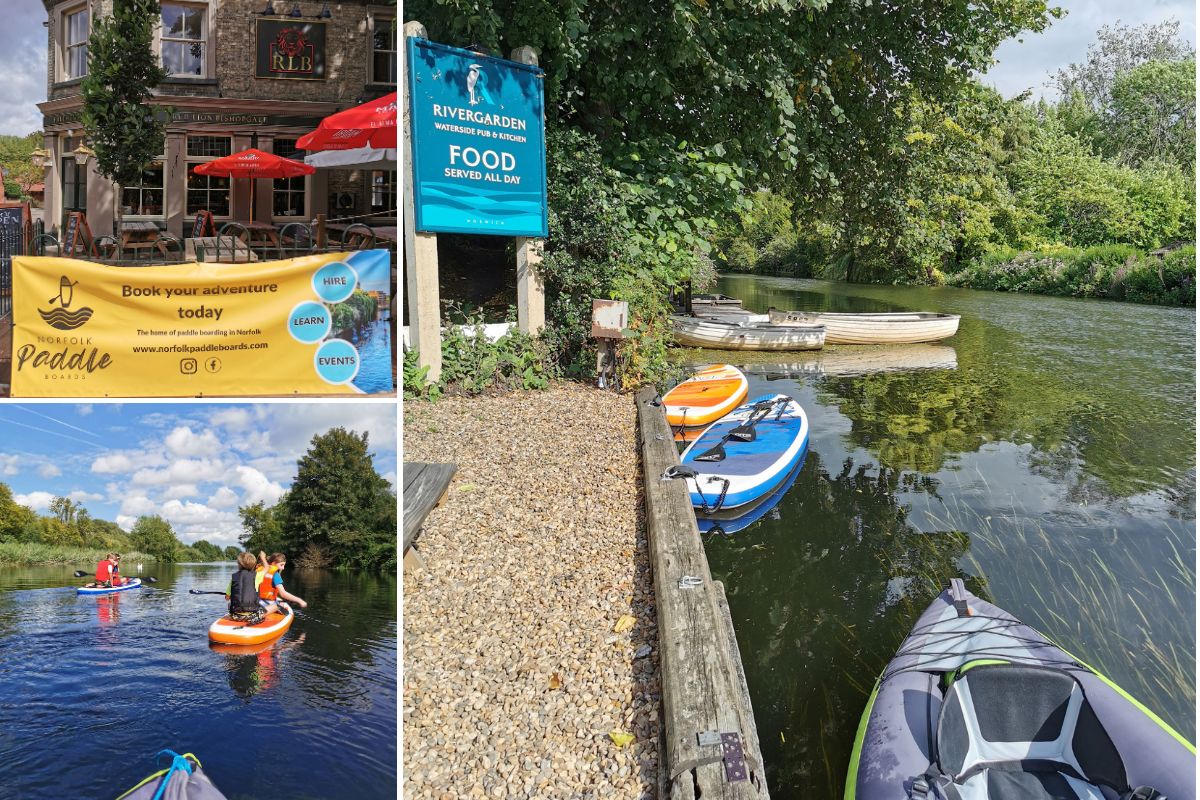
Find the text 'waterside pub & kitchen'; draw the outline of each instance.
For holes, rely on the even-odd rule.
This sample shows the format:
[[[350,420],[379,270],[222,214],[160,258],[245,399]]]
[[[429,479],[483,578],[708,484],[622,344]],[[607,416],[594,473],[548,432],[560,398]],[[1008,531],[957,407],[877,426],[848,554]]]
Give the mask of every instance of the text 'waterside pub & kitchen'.
[[[312,175],[275,180],[259,179],[252,193],[249,180],[199,175],[194,170],[201,164],[251,147],[301,161],[306,153],[296,150],[296,141],[331,114],[390,93],[397,89],[396,3],[342,2],[285,2],[281,0],[204,0],[197,2],[163,2],[154,45],[169,76],[159,85],[154,103],[172,110],[161,157],[146,167],[140,185],[121,188],[124,220],[150,222],[180,238],[186,235],[198,211],[209,210],[218,226],[226,221],[307,222],[319,214],[381,226],[396,226],[397,190],[394,164],[382,164],[383,169],[320,168]],[[96,173],[83,130],[81,84],[87,72],[87,46],[92,20],[111,13],[112,0],[44,0],[48,15],[48,100],[40,104],[45,136],[45,223],[47,231],[61,230],[69,213],[83,210],[96,235],[112,231],[116,188]]]

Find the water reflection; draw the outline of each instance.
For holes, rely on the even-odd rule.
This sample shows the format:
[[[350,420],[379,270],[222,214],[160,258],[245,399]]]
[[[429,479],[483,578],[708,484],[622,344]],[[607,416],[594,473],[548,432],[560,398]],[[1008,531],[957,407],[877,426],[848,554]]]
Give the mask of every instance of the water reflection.
[[[963,314],[959,334],[946,342],[955,354],[955,368],[835,370],[810,363],[746,358],[752,393],[783,391],[799,399],[811,421],[810,453],[794,484],[772,511],[737,536],[707,539],[713,575],[726,582],[774,797],[836,796],[840,793],[858,720],[873,682],[919,614],[951,577],[963,577],[974,594],[999,604],[1108,675],[1190,738],[1195,730],[1195,311],[952,290],[854,286],[782,279],[725,278],[719,288],[757,310],[775,307],[852,310],[935,310]]]

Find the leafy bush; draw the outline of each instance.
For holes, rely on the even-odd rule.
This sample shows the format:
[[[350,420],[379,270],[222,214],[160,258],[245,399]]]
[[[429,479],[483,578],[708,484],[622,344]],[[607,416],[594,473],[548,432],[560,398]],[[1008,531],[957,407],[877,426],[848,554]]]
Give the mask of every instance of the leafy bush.
[[[1161,305],[1186,306],[1195,304],[1195,246],[1187,246],[1170,252],[1163,258],[1149,255],[1127,245],[1104,245],[1081,250],[1063,247],[1047,248],[1032,252],[997,251],[984,256],[963,270],[946,278],[949,285],[988,290],[1109,299]]]

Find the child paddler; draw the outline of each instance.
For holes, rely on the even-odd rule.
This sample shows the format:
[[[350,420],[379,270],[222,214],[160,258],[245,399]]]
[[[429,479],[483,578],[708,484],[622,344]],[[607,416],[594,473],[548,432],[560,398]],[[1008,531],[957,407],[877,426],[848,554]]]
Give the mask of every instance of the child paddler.
[[[96,588],[103,587],[108,588],[120,585],[121,581],[117,574],[119,567],[119,556],[114,553],[107,553],[104,559],[98,562],[95,574],[95,580],[93,586]]]
[[[229,615],[232,619],[245,621],[255,624],[263,618],[263,611],[256,588],[256,571],[257,561],[253,553],[241,552],[237,559],[239,570],[233,574],[227,596],[229,603]]]
[[[282,600],[295,604],[302,608],[306,608],[307,604],[304,600],[286,591],[283,584],[282,573],[287,564],[286,556],[282,553],[276,552],[269,557],[258,588],[258,594],[261,604],[268,613],[279,613],[277,601]]]

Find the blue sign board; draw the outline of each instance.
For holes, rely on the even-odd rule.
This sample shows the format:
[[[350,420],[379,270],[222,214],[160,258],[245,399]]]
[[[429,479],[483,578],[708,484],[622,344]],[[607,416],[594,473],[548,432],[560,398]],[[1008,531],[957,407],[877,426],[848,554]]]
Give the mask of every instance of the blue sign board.
[[[544,238],[548,235],[544,127],[543,72],[537,67],[479,54],[413,37],[407,43],[416,230]]]

